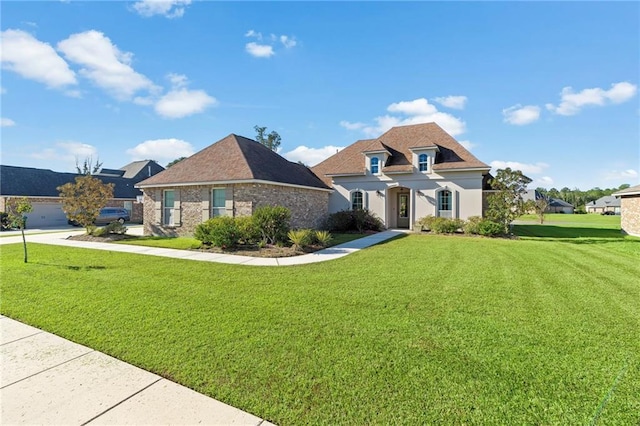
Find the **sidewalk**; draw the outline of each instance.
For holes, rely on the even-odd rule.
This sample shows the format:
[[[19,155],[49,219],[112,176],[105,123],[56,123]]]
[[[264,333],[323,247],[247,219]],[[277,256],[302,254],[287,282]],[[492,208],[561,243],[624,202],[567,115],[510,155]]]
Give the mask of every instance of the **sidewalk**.
[[[238,264],[258,266],[283,266],[298,265],[322,262],[340,258],[365,248],[406,233],[400,230],[388,230],[312,253],[298,256],[278,258],[264,258],[243,256],[220,253],[210,253],[195,251],[159,248],[122,244],[91,242],[72,240],[66,238],[71,235],[78,235],[84,233],[84,230],[78,231],[61,232],[31,235],[27,238],[27,242],[91,249],[106,250],[110,251],[141,254],[174,258],[232,264]],[[21,236],[0,238],[0,245],[22,242]]]
[[[0,425],[49,424],[67,425],[104,424],[133,425],[195,424],[267,426],[271,423],[146,371],[91,349],[0,315],[0,399],[1,403]]]

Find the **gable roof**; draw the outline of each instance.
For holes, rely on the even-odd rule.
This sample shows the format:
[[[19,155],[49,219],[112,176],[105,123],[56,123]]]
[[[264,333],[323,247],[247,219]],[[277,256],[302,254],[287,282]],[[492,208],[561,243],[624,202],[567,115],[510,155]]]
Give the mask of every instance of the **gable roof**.
[[[123,177],[131,179],[138,182],[144,179],[152,176],[166,169],[165,168],[152,160],[143,160],[139,161],[135,161],[128,164],[119,169],[119,170],[123,172]]]
[[[616,197],[622,197],[627,196],[640,195],[640,185],[637,185],[618,191],[612,195]]]
[[[604,196],[596,200],[586,204],[587,207],[594,207],[598,208],[603,207],[620,207],[620,200],[612,195]]]
[[[81,175],[73,173],[68,173],[56,172],[51,170],[12,166],[0,165],[0,195],[4,196],[49,197],[59,197],[59,192],[56,188],[69,182],[74,182],[76,177]],[[104,183],[114,183],[114,198],[135,199],[138,195],[142,195],[141,191],[134,187],[135,183],[133,180],[114,176],[107,176],[93,175]]]
[[[226,137],[158,174],[141,182],[137,186],[141,188],[209,184],[220,182],[260,181],[329,190],[325,184],[305,166],[287,160],[275,152],[255,141],[235,134],[231,134]]]
[[[366,170],[364,153],[387,150],[390,154],[382,170],[383,173],[409,173],[413,171],[412,156],[412,150],[419,147],[428,148],[437,148],[437,153],[433,167],[433,171],[445,171],[475,168],[490,170],[490,166],[479,160],[439,126],[435,123],[425,123],[413,125],[394,127],[376,139],[360,140],[349,146],[312,168],[314,172],[328,184],[330,184],[332,175],[352,175],[364,174]]]
[[[574,207],[573,205],[563,200],[555,198],[549,198],[549,206],[554,207]]]

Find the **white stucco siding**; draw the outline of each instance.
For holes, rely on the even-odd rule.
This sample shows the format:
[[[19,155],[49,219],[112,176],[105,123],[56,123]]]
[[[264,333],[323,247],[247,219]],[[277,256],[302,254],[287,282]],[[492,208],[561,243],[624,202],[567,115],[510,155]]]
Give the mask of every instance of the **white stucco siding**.
[[[395,218],[397,214],[397,194],[401,192],[400,188],[407,188],[410,198],[410,227],[419,218],[429,215],[437,215],[437,192],[445,187],[451,191],[454,198],[452,216],[466,220],[469,216],[482,216],[482,173],[475,171],[459,172],[442,174],[432,173],[428,174],[418,173],[400,175],[362,176],[335,177],[333,186],[336,191],[329,196],[329,213],[351,209],[351,193],[356,190],[361,190],[365,194],[365,206],[383,220],[387,227],[396,227]]]

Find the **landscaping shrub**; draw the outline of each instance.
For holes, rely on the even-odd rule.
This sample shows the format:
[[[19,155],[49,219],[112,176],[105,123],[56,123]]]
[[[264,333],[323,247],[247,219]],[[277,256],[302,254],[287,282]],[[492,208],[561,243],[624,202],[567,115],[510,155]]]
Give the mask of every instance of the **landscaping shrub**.
[[[475,235],[479,234],[479,224],[484,220],[482,217],[478,216],[472,216],[467,219],[467,221],[464,225],[463,230],[465,234],[471,234]]]
[[[101,228],[97,227],[94,226],[89,233],[89,235],[91,235],[95,237],[104,237],[107,233],[104,227]]]
[[[236,245],[239,241],[239,237],[240,233],[233,217],[223,216],[212,218],[201,224],[197,225],[194,233],[194,237],[206,245],[212,245],[217,247],[226,248]]]
[[[498,236],[503,234],[503,227],[502,225],[487,219],[483,219],[478,225],[478,234],[484,236]]]
[[[310,245],[314,243],[314,231],[307,229],[303,229],[299,230],[292,230],[288,232],[288,239],[293,243],[293,248],[297,250],[301,250]]]
[[[103,228],[104,232],[108,234],[116,234],[123,235],[127,232],[128,228],[119,222],[115,221],[110,223]]]
[[[287,235],[290,229],[290,220],[291,214],[290,210],[282,206],[264,206],[257,208],[253,215],[253,221],[255,225],[261,232],[263,242],[273,244],[287,242]]]
[[[256,226],[252,216],[240,216],[235,218],[236,225],[238,229],[239,235],[239,240],[247,244],[253,244],[257,242],[261,237],[261,233],[257,226]]]
[[[330,231],[339,232],[355,231],[359,232],[368,231],[380,231],[384,229],[384,224],[375,214],[366,209],[357,209],[355,210],[343,210],[329,215],[325,223],[324,228]]]
[[[416,226],[419,227],[421,231],[430,231],[433,221],[437,218],[432,215],[429,215],[419,219],[416,223]]]
[[[316,231],[315,232],[314,239],[316,243],[323,247],[327,247],[330,243],[333,237],[332,236],[328,231],[324,230],[318,230]]]
[[[431,232],[438,234],[449,234],[454,233],[464,226],[464,221],[460,219],[455,219],[440,217],[435,217],[431,222],[430,228]]]

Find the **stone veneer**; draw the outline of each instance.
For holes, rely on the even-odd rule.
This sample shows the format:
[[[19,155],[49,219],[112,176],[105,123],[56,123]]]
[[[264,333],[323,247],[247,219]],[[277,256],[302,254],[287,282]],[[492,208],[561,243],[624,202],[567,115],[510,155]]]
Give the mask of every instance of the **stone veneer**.
[[[640,236],[640,195],[621,196],[621,228],[624,233],[635,236]]]
[[[193,186],[168,188],[144,188],[144,235],[150,235],[185,236],[193,234],[196,226],[210,217],[210,205],[211,189],[225,187],[227,200],[227,216],[250,216],[256,208],[264,205],[283,206],[291,210],[291,227],[295,229],[300,228],[318,228],[328,213],[328,204],[329,192],[325,191],[278,185],[254,183],[219,186]],[[163,190],[174,190],[179,206],[174,213],[174,217],[179,217],[179,226],[162,226],[162,198]]]

